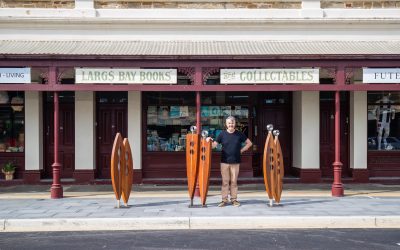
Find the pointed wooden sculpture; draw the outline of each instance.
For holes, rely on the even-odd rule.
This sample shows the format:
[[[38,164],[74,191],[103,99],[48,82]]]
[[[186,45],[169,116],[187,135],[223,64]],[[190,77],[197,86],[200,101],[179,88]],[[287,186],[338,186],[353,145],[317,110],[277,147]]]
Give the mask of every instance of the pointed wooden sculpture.
[[[212,143],[211,141],[207,142],[206,137],[208,136],[208,132],[204,131],[202,133],[202,137],[200,145],[199,164],[199,178],[198,176],[200,194],[201,202],[202,206],[206,206],[206,202],[208,191],[209,185],[209,181],[211,165],[211,155]]]
[[[273,143],[272,129],[268,131],[268,133],[265,144],[263,158],[263,168],[264,182],[266,190],[267,193],[270,200],[274,198],[273,197],[271,182],[271,169],[270,165],[272,164],[271,153],[271,146]]]
[[[121,195],[126,207],[128,203],[132,187],[133,179],[133,167],[132,154],[129,142],[126,137],[123,141],[121,134],[117,133],[115,138],[111,155],[111,175],[112,185],[117,202],[117,207],[120,208],[120,203]]]
[[[120,169],[125,166],[125,158],[120,156],[125,154],[125,150],[124,150],[122,137],[120,133],[117,133],[114,142],[111,157],[111,174],[112,184],[115,196],[117,200],[117,206],[119,209],[120,205],[120,201],[122,190],[122,186],[121,184],[122,180],[122,176],[120,173]]]
[[[279,140],[279,131],[275,130],[272,134],[273,126],[271,125],[267,125],[268,133],[265,144],[263,159],[263,170],[265,187],[270,201],[270,207],[273,203],[273,198],[278,204],[280,201],[283,187],[284,165],[283,161],[283,157]]]
[[[279,131],[274,131],[275,139],[274,138],[275,150],[275,162],[276,169],[275,173],[276,177],[276,185],[275,200],[278,204],[280,201],[283,188],[284,167],[283,157],[281,149],[281,146],[278,138],[279,134]]]
[[[122,179],[122,198],[125,204],[125,206],[127,206],[130,195],[132,189],[133,179],[133,164],[131,148],[129,142],[127,138],[126,137],[123,141],[123,145],[125,152],[125,167],[121,169],[123,170],[121,171]]]
[[[199,139],[200,135],[194,133],[195,129],[196,130],[195,126],[191,126],[191,134],[187,134],[186,137],[186,165],[188,185],[189,196],[191,200],[191,201],[190,205],[193,206],[193,200],[198,172],[198,167],[199,145]]]

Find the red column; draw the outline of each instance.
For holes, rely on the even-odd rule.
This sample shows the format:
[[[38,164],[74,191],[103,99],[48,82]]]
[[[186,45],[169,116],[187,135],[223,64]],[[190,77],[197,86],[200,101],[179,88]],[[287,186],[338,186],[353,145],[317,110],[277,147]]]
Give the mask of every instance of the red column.
[[[336,90],[335,95],[335,161],[333,164],[334,177],[334,181],[332,185],[332,196],[339,197],[343,196],[344,194],[344,190],[343,185],[341,179],[342,165],[343,165],[340,160],[340,92]]]
[[[197,134],[201,134],[201,93],[198,91],[196,91],[196,120]],[[202,85],[202,68],[200,67],[196,67],[195,70],[194,85]],[[196,186],[194,196],[199,197],[200,197],[199,187],[198,178],[196,181]]]
[[[63,189],[60,182],[60,177],[61,165],[59,162],[58,145],[59,147],[59,99],[58,92],[54,92],[54,163],[52,164],[53,170],[53,183],[51,187],[51,197],[52,199],[56,199],[63,198]],[[53,68],[50,68],[49,77],[49,84],[55,84],[57,80],[56,77],[56,71],[55,67],[51,67]]]

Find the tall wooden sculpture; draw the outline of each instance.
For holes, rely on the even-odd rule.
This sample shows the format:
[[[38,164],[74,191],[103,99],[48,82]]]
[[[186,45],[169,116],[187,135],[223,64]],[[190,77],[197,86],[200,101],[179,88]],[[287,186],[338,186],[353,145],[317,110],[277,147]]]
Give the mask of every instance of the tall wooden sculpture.
[[[212,142],[207,142],[206,138],[208,134],[207,130],[202,132],[202,137],[201,141],[199,135],[194,133],[197,127],[193,126],[190,129],[192,133],[186,136],[186,164],[189,196],[191,201],[189,207],[193,207],[193,200],[196,184],[197,179],[198,181],[201,201],[201,205],[205,208],[209,184],[209,180],[211,165],[211,156]]]
[[[120,133],[117,133],[114,142],[111,157],[111,174],[112,184],[115,196],[117,200],[117,207],[120,208],[120,200],[122,195],[122,197],[126,207],[128,202],[132,187],[133,177],[133,165],[131,149],[127,138],[123,139]]]
[[[196,129],[196,126],[191,126],[190,131],[191,129],[191,134],[187,134],[186,137],[186,165],[188,185],[189,196],[191,201],[189,206],[193,206],[193,200],[198,172],[199,140],[199,135],[195,133]]]
[[[267,125],[268,134],[266,139],[263,158],[263,170],[265,187],[269,198],[269,203],[271,207],[273,204],[273,200],[279,204],[281,197],[283,187],[284,165],[283,161],[283,157],[279,140],[279,131],[275,130],[272,134],[273,126],[271,125]]]
[[[201,203],[204,208],[206,205],[206,200],[208,192],[209,185],[209,181],[211,165],[211,155],[212,143],[211,141],[207,142],[206,139],[208,135],[208,131],[202,131],[202,137],[200,145],[199,164],[199,177],[198,177],[200,193]]]

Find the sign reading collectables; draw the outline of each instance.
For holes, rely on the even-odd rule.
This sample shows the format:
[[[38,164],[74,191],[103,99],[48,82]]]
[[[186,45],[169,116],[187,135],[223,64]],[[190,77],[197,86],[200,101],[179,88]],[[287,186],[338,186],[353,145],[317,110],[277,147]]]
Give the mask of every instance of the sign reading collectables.
[[[363,83],[400,83],[400,68],[363,68]]]
[[[24,84],[27,83],[31,83],[31,69],[29,68],[0,68],[0,83],[20,83]]]
[[[301,84],[299,83],[306,84],[319,84],[319,68],[307,68],[301,69],[220,69],[220,78],[221,84]]]
[[[75,68],[75,83],[80,84],[177,84],[177,69],[126,69],[104,68]]]

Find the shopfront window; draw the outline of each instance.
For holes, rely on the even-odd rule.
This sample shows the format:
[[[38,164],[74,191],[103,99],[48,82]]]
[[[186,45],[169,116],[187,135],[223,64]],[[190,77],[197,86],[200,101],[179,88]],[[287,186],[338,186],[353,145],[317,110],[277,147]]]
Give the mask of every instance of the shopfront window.
[[[378,92],[368,92],[368,150],[383,150],[387,151],[400,150],[400,92],[376,91]]]
[[[221,132],[226,129],[225,121],[228,116],[234,116],[236,119],[236,129],[244,133],[248,138],[249,134],[248,132],[249,118],[249,107],[248,109],[249,96],[247,93],[231,92],[212,92],[210,93],[203,93],[203,101],[201,109],[201,116],[202,130],[205,130],[209,132],[209,136],[216,139]],[[222,149],[218,147],[214,150],[219,151]]]
[[[25,143],[24,142],[25,138],[24,131],[24,92],[6,91],[0,91],[0,152],[24,152]]]
[[[185,151],[186,139],[186,134],[190,132],[190,126],[197,124],[196,123],[195,93],[176,93],[150,92],[144,94],[144,100],[146,108],[147,125],[146,129],[147,151]]]

